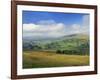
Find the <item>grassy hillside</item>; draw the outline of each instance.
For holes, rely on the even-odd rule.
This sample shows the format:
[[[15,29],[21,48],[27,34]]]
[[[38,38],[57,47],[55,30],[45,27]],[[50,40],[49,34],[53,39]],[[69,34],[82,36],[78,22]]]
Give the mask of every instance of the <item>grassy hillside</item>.
[[[64,36],[59,38],[49,39],[32,40],[34,39],[30,40],[24,40],[23,45],[23,68],[37,68],[52,67],[56,67],[73,66],[84,66],[89,65],[89,39],[88,35],[78,34],[74,34],[72,35]]]
[[[45,40],[47,39],[42,40],[44,39],[35,41],[34,40],[26,41],[24,39],[23,46],[24,51],[30,50],[37,51],[47,51],[45,50],[50,51],[55,51],[57,53],[72,54],[77,54],[81,55],[79,54],[86,55],[86,54],[89,55],[89,39],[88,35],[78,34],[72,34],[74,35],[69,35],[58,38],[50,39]]]
[[[69,55],[61,54],[57,54],[53,52],[44,51],[40,52],[42,51],[24,51],[23,56],[23,68],[37,68],[52,67],[57,67],[72,66],[84,66],[89,65],[89,56],[87,55]]]

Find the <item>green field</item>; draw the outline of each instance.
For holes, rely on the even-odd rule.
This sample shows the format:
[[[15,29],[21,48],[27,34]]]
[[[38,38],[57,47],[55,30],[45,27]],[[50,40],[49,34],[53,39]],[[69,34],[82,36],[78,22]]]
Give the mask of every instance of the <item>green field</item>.
[[[24,51],[23,54],[23,68],[38,68],[53,67],[57,67],[72,66],[84,66],[89,65],[89,56],[87,55],[70,55],[62,54],[58,54],[54,52],[42,51],[43,52],[39,51]]]

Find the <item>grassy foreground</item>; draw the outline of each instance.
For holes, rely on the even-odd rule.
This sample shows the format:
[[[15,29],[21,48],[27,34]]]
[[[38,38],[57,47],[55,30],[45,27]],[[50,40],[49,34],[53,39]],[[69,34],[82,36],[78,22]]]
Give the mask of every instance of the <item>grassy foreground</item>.
[[[71,55],[61,54],[57,54],[53,52],[41,52],[37,51],[39,52],[31,51],[24,51],[23,56],[23,68],[38,68],[53,67],[57,67],[72,66],[84,66],[89,65],[89,56],[85,55]]]

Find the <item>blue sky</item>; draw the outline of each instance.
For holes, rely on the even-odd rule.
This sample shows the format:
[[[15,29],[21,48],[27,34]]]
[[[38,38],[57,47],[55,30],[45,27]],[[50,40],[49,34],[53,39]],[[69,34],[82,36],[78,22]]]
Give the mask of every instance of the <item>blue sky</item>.
[[[69,13],[53,12],[45,12],[41,11],[43,12],[37,11],[23,11],[22,15],[23,29],[23,36],[26,37],[50,37],[48,38],[53,37],[59,37],[72,34],[81,33],[85,33],[85,34],[89,33],[89,24],[90,26],[89,21],[90,21],[89,18],[89,14],[85,14],[73,13]]]
[[[32,11],[23,11],[23,24],[26,23],[37,23],[38,21],[45,20],[53,20],[57,22],[57,23],[61,22],[68,25],[76,23],[74,24],[78,23],[76,24],[82,24],[82,17],[87,14],[79,14],[75,13],[77,14],[73,13],[62,13],[58,12],[60,13],[56,12],[46,12]]]

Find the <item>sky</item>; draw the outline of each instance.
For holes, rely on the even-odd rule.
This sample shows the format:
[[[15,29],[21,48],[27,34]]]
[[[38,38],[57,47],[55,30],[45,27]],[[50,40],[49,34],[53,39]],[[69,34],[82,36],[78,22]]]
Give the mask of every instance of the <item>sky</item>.
[[[89,21],[90,21],[89,18],[89,14],[85,14],[73,13],[69,13],[53,12],[45,12],[41,11],[43,12],[37,11],[23,11],[22,15],[23,31],[23,37],[45,37],[49,38],[54,37],[61,37],[67,35],[80,33],[84,33],[85,34],[89,33],[89,24],[90,26]]]

